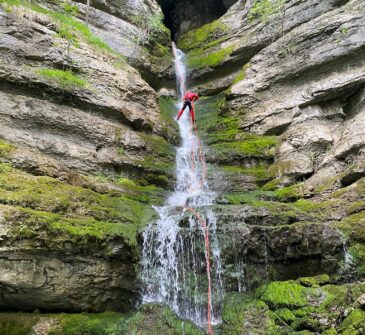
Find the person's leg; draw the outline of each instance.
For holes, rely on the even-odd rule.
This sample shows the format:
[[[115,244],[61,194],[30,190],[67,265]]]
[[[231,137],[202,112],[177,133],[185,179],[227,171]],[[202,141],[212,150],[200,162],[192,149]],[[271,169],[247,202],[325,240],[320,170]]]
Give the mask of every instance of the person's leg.
[[[191,118],[192,120],[193,125],[195,121],[195,116],[193,103],[192,105],[191,102],[189,106]]]
[[[178,121],[179,119],[183,113],[186,107],[188,106],[187,101],[184,101],[183,107],[182,108],[179,112],[177,119]]]

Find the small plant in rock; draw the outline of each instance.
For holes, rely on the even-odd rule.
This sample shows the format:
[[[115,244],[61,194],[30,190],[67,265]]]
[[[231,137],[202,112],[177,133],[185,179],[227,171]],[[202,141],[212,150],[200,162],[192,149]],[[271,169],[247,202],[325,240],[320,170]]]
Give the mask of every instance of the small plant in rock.
[[[249,21],[252,21],[257,19],[262,22],[267,22],[269,17],[273,14],[279,13],[282,9],[285,2],[285,0],[255,0],[251,8],[250,9],[248,16]]]
[[[85,79],[81,78],[73,73],[71,70],[64,70],[66,71],[55,69],[51,69],[45,68],[37,71],[37,73],[44,77],[51,79],[61,86],[65,90],[77,88],[83,88],[87,86],[87,82]]]
[[[132,18],[132,22],[142,30],[142,32],[138,39],[138,42],[144,44],[148,44],[154,36],[155,36],[166,29],[163,23],[164,18],[162,13],[150,14],[151,13],[144,14],[137,15]]]
[[[342,35],[347,35],[349,32],[349,28],[347,27],[341,27],[340,31]]]
[[[296,53],[296,49],[295,45],[291,44],[289,44],[284,47],[278,52],[278,57],[281,58],[286,58],[291,55],[295,55]]]
[[[73,16],[77,16],[75,15],[79,14],[79,8],[75,5],[73,5],[67,2],[62,2],[61,5],[66,13],[71,15]]]
[[[66,60],[68,60],[70,55],[70,50],[71,46],[77,47],[79,46],[79,42],[76,36],[67,26],[63,25],[61,25],[58,32],[58,36],[61,38],[65,39],[67,43],[66,52],[65,56]]]

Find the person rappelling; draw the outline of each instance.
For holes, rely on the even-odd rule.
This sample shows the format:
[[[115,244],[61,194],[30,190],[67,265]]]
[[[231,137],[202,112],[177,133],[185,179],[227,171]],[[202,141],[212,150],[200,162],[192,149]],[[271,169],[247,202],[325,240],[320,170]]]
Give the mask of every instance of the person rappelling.
[[[197,100],[199,99],[199,98],[198,94],[188,91],[185,95],[183,99],[184,99],[183,108],[179,111],[177,119],[178,121],[180,117],[181,117],[187,106],[188,108],[189,106],[190,116],[191,114],[191,119],[194,124],[195,120],[195,116],[193,103]]]

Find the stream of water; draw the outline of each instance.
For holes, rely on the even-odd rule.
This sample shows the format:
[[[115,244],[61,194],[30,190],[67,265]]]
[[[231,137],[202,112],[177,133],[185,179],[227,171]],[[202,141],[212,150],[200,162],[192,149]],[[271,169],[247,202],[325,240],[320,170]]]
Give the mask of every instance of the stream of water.
[[[202,327],[210,327],[209,323],[216,324],[221,321],[221,309],[223,297],[222,271],[219,246],[216,234],[216,218],[211,206],[216,195],[209,190],[205,177],[205,164],[202,147],[198,136],[191,123],[189,111],[187,109],[178,122],[182,141],[176,155],[176,181],[175,190],[167,200],[164,206],[155,208],[159,215],[159,220],[146,228],[143,234],[142,274],[143,290],[143,303],[156,302],[169,305],[180,317],[191,320]],[[185,55],[173,45],[177,83],[180,100],[176,107],[177,112],[182,104],[182,98],[186,89],[186,68],[184,63]]]

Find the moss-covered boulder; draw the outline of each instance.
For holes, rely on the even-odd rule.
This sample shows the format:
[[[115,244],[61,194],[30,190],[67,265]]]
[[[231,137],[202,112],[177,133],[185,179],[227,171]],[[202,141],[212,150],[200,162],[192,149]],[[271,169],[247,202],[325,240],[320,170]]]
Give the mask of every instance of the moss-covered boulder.
[[[172,335],[202,335],[206,332],[189,321],[181,319],[166,306],[149,304],[141,307],[136,311],[125,314],[114,312],[71,314],[62,313],[58,314],[23,313],[0,313],[0,334],[3,335],[107,335],[130,335],[141,334],[157,335],[161,334]]]
[[[362,294],[365,288],[363,283],[340,285],[328,285],[316,288],[309,288],[293,281],[285,282],[272,282],[259,288],[255,292],[231,295],[227,299],[223,314],[222,334],[319,334],[362,334],[365,325],[363,312],[359,307],[355,298]],[[255,321],[250,321],[252,316]]]

